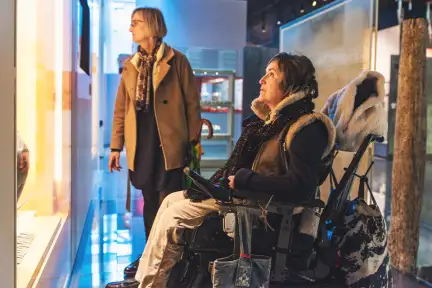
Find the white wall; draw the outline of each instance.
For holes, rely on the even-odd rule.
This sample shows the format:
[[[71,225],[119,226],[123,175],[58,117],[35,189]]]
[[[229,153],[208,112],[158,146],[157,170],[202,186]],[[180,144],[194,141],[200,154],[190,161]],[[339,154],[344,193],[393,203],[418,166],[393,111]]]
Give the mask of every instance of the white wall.
[[[132,39],[129,30],[130,20],[130,16],[135,7],[135,3],[129,3],[123,2],[123,3],[113,0],[104,0],[103,17],[103,25],[104,57],[104,69],[105,73],[118,73],[118,66],[117,59],[119,54],[128,54],[132,53]]]
[[[237,52],[237,74],[241,76],[243,67],[243,48],[246,43],[246,26],[247,2],[239,0],[136,0],[136,7],[157,7],[163,12],[168,28],[168,34],[165,40],[172,46],[179,48],[202,48],[226,50],[233,50]],[[131,36],[129,31],[130,15],[135,7],[135,3],[119,2],[115,0],[107,0],[105,4],[104,19],[105,73],[118,73],[117,57],[123,53],[132,53],[132,46]]]
[[[228,49],[235,47],[244,47],[246,39],[246,1],[230,0],[184,0],[180,1],[176,0],[136,0],[136,7],[157,7],[163,12],[168,28],[168,34],[166,40],[173,45],[184,46],[191,46]]]
[[[400,34],[400,30],[399,26],[396,26],[378,31],[377,42],[376,66],[376,70],[381,73],[384,77],[388,84],[390,80],[390,71],[391,55],[399,55]],[[388,94],[388,90],[388,85],[386,85],[386,91]]]
[[[178,48],[188,48],[193,53],[192,57],[187,55],[191,64],[205,62],[200,59],[205,59],[206,63],[219,61],[219,67],[221,66],[220,61],[223,57],[223,53],[215,53],[200,55],[196,48],[204,48],[216,50],[232,50],[237,52],[237,59],[235,67],[237,76],[243,76],[243,49],[246,44],[246,29],[247,1],[237,0],[136,0],[136,6],[126,3],[121,5],[114,0],[106,0],[104,24],[105,30],[104,40],[105,50],[104,57],[105,61],[106,91],[105,97],[106,113],[104,117],[104,144],[108,145],[111,135],[112,113],[119,81],[117,57],[121,53],[132,53],[132,45],[131,36],[129,31],[130,15],[135,7],[155,7],[160,9],[164,15],[168,30],[165,40],[169,45]],[[219,57],[219,59],[207,59],[210,57]]]
[[[378,31],[377,40],[376,65],[376,71],[380,72],[384,76],[385,80],[385,89],[386,93],[385,100],[385,110],[388,114],[388,105],[390,89],[391,57],[393,55],[399,55],[400,37],[400,30],[399,26],[395,26],[389,28]]]
[[[247,2],[236,0],[136,0],[136,7],[156,7],[160,9],[164,15],[168,29],[168,34],[165,40],[172,46],[177,47],[194,47],[218,49],[231,49],[237,51],[237,74],[242,76],[243,56],[243,49],[246,43],[246,30]]]

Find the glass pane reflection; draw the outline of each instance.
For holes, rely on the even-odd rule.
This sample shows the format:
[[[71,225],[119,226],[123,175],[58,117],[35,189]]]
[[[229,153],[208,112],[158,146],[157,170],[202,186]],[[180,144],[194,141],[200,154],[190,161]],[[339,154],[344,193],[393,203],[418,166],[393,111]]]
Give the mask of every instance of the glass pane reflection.
[[[360,74],[363,69],[372,69],[374,65],[371,53],[372,49],[372,37],[376,28],[372,25],[374,17],[374,0],[348,0],[333,2],[322,9],[320,13],[313,14],[282,27],[280,33],[280,51],[300,53],[310,58],[314,64],[317,72],[317,79],[319,86],[319,97],[315,100],[317,110],[322,108],[330,95],[343,87]],[[352,159],[351,153],[341,152],[335,159],[334,167],[337,178],[341,179],[344,169]],[[365,155],[360,163],[358,172],[360,176],[367,169],[369,157]],[[327,180],[321,188],[323,200],[327,200],[330,186]],[[358,178],[353,185],[352,197],[356,196],[358,188]]]

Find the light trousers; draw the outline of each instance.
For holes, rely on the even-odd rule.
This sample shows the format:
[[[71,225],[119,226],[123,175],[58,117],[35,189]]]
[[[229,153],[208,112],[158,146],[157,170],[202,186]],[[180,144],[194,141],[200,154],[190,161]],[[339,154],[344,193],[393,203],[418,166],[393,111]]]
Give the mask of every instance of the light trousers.
[[[184,197],[183,191],[179,191],[171,194],[166,197],[162,203],[158,211],[140,262],[135,278],[140,284],[139,288],[161,288],[166,287],[172,269],[180,259],[184,248],[179,244],[182,239],[182,234],[185,229],[193,229],[201,225],[205,216],[214,211],[219,211],[219,206],[214,199],[210,199],[199,202],[192,202]]]

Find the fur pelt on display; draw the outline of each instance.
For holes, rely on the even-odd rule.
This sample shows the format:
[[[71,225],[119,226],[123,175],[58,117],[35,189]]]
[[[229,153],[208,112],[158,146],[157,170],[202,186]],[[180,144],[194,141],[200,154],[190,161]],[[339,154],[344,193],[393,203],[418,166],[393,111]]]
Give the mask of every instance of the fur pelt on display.
[[[331,95],[321,112],[329,116],[332,120],[336,128],[337,141],[340,146],[339,149],[344,151],[355,152],[368,134],[374,134],[380,136],[386,136],[387,132],[387,120],[385,110],[384,95],[385,97],[384,80],[383,74],[373,71],[363,71],[360,75],[343,88]]]

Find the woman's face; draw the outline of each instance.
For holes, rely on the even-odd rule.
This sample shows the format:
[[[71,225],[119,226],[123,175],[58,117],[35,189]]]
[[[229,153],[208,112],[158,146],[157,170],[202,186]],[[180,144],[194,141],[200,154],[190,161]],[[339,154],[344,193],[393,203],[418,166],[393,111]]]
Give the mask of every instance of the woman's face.
[[[137,43],[141,43],[149,38],[153,36],[146,22],[144,21],[142,16],[137,12],[132,15],[130,28],[129,30],[132,34],[132,38],[133,42]]]
[[[261,78],[259,82],[261,85],[260,94],[258,99],[268,105],[272,109],[283,99],[285,92],[280,88],[282,82],[284,78],[284,72],[279,70],[279,66],[277,61],[273,61],[267,66],[266,70],[266,74]]]

